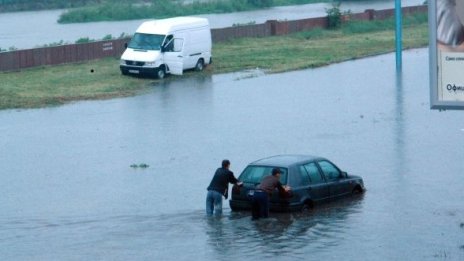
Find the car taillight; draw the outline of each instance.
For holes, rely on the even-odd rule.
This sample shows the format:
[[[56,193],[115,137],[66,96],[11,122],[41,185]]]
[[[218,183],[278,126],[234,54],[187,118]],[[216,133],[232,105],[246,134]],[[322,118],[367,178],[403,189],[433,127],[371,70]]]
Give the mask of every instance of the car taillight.
[[[232,190],[232,194],[240,194],[240,187],[236,185],[233,185]]]

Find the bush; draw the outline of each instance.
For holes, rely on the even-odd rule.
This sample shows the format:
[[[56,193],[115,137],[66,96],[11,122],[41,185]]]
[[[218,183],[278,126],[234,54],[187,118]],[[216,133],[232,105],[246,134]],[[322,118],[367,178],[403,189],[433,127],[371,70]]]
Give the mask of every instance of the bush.
[[[110,34],[108,34],[101,39],[103,40],[109,40],[113,39],[112,35]]]
[[[62,40],[61,40],[57,42],[48,43],[50,44],[45,44],[41,46],[38,46],[38,48],[43,47],[49,47],[60,46],[65,44],[69,44],[67,43],[66,43]]]
[[[247,23],[235,23],[231,26],[234,27],[244,26],[251,25],[255,25],[256,23],[255,21],[251,21]]]
[[[332,8],[326,9],[327,16],[328,20],[328,28],[331,29],[335,28],[339,28],[341,24],[341,16],[342,16],[339,6],[340,8],[340,2],[336,2],[332,3]]]
[[[82,37],[84,38],[80,38],[74,43],[78,44],[83,43],[89,43],[94,41],[95,40],[88,38],[90,37]]]

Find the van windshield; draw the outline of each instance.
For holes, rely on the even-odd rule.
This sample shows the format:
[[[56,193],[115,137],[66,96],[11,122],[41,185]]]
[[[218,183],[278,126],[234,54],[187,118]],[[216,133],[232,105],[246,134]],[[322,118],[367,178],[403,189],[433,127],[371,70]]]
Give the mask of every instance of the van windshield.
[[[245,183],[251,183],[256,184],[260,183],[263,177],[269,175],[271,175],[273,167],[269,166],[248,166],[242,173],[239,178],[239,180]],[[280,179],[280,181],[283,185],[287,184],[287,169],[283,168],[279,168],[282,172]]]
[[[139,33],[135,33],[130,42],[129,43],[128,47],[133,49],[150,50],[160,50],[161,46],[162,43],[165,37],[165,35],[150,34]]]

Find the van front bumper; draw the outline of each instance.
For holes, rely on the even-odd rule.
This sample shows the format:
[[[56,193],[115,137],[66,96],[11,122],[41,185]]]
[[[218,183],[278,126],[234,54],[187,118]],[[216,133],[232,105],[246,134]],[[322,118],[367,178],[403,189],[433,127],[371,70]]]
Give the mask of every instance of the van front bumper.
[[[120,65],[120,69],[122,74],[125,75],[130,75],[128,74],[137,75],[143,75],[156,76],[156,75],[158,68],[148,67],[133,66],[125,65]]]

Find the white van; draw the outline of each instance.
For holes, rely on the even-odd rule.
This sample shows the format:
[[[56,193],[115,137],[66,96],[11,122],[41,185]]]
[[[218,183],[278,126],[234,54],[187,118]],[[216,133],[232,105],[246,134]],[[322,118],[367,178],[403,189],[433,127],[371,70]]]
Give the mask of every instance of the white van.
[[[173,18],[146,21],[139,26],[121,57],[120,66],[121,73],[125,75],[129,74],[142,75],[152,75],[163,79],[167,73],[181,75],[185,69],[195,69],[199,71],[203,70],[206,65],[211,63],[211,49],[212,43],[209,23],[206,18],[190,17],[177,17]]]

